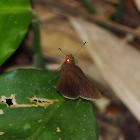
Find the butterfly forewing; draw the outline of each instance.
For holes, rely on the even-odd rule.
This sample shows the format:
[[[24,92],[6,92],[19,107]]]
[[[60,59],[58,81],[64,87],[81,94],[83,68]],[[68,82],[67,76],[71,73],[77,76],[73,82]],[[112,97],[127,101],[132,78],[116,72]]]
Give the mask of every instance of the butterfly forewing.
[[[77,85],[76,81],[78,81],[78,77],[76,78],[74,73],[70,71],[67,71],[65,74],[61,75],[61,76],[57,85],[57,90],[61,92],[62,95],[68,98],[72,98],[74,99],[79,97],[80,96],[79,93],[79,89],[80,85]]]

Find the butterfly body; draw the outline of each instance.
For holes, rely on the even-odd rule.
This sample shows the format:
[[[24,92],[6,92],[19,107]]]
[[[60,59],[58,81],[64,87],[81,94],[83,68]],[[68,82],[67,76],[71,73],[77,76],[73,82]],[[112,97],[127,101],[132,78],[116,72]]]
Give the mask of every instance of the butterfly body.
[[[75,99],[79,97],[89,100],[92,100],[101,98],[101,94],[97,88],[90,82],[79,67],[75,64],[75,60],[72,54],[70,54],[66,56],[66,61],[62,64],[60,74],[60,78],[57,85],[57,89],[64,97],[72,99]]]

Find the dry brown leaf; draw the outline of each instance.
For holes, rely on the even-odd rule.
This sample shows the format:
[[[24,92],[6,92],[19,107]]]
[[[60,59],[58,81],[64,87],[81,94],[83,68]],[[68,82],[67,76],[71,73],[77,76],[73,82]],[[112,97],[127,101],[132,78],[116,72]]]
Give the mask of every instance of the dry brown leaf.
[[[136,6],[139,12],[140,12],[140,0],[134,0]]]
[[[86,48],[88,52],[91,57],[96,63],[105,80],[107,81],[110,86],[121,100],[130,110],[136,118],[140,121],[140,68],[140,53],[129,45],[124,42],[115,36],[111,33],[103,29],[92,23],[90,23],[86,21],[79,18],[69,17],[69,19],[71,23],[76,30],[80,37],[83,41],[86,40],[88,41]]]

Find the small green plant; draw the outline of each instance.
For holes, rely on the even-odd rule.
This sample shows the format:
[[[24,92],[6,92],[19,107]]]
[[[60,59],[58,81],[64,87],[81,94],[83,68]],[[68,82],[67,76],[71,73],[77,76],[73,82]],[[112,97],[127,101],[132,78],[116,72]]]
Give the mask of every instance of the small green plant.
[[[91,102],[80,98],[75,100],[67,99],[63,97],[56,91],[56,87],[58,79],[50,81],[55,74],[51,72],[44,71],[32,69],[18,69],[2,74],[0,77],[0,139],[3,140],[38,140],[36,139],[45,140],[63,140],[65,139],[70,140],[74,139],[75,140],[98,140],[98,132],[96,118],[93,111]],[[11,3],[11,0],[6,1],[2,0],[0,2],[0,54],[0,65],[2,65],[13,53],[16,50],[23,39],[28,29],[29,24],[31,20],[31,13],[30,4],[28,0],[13,0]]]

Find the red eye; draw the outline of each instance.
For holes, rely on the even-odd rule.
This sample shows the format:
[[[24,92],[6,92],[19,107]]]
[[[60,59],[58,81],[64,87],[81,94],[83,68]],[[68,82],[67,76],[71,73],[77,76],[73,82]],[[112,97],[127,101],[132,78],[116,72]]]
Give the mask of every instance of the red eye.
[[[67,57],[66,62],[69,63],[70,61],[69,57],[68,59]]]

